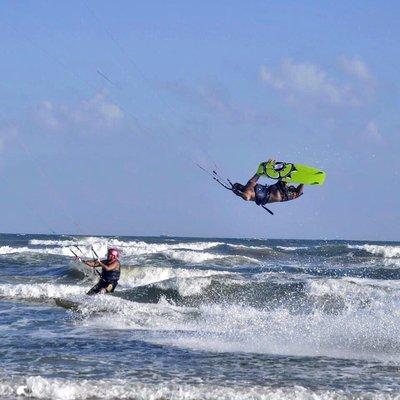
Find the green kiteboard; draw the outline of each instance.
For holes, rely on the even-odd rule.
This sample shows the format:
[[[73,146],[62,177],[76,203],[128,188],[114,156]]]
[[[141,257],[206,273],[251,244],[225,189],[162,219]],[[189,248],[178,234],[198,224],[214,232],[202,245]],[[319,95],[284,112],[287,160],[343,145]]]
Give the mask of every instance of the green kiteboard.
[[[325,182],[326,173],[316,168],[307,165],[282,162],[276,162],[270,161],[261,163],[258,167],[257,174],[261,176],[266,176],[272,179],[281,180],[288,183],[295,183],[311,185],[321,185]]]

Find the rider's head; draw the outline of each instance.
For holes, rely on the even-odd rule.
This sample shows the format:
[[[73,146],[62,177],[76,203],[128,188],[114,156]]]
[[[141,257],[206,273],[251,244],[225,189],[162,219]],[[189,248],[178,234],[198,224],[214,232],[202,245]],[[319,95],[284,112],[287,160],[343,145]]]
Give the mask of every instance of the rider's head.
[[[119,253],[117,249],[113,248],[109,248],[107,254],[108,261],[109,260],[117,260],[119,257]]]

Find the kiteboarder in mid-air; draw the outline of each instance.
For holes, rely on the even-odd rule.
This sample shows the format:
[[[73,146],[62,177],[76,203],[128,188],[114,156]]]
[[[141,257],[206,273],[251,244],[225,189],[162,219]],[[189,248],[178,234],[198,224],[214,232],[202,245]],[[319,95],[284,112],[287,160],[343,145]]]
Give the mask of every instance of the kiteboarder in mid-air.
[[[271,203],[280,202],[284,202],[296,199],[303,194],[303,189],[305,184],[312,185],[322,185],[325,180],[326,173],[316,168],[303,164],[298,164],[283,162],[277,162],[273,159],[270,159],[266,162],[260,163],[256,173],[245,185],[238,183],[232,183],[229,178],[223,178],[215,169],[211,171],[198,164],[198,167],[211,176],[213,180],[226,189],[233,192],[236,195],[247,201],[252,201],[259,205],[271,214],[274,213],[264,205]],[[266,185],[262,185],[257,183],[261,176],[277,180],[276,184]],[[298,183],[298,186],[294,186],[289,183]]]
[[[303,194],[303,184],[301,184],[296,187],[292,185],[288,186],[284,181],[280,180],[276,183],[271,185],[262,185],[257,183],[262,174],[258,171],[254,176],[250,178],[246,185],[243,185],[239,183],[234,183],[232,186],[233,193],[238,196],[247,201],[253,201],[258,205],[264,205],[270,203],[287,201],[296,199]],[[266,164],[275,164],[275,160],[269,159]]]

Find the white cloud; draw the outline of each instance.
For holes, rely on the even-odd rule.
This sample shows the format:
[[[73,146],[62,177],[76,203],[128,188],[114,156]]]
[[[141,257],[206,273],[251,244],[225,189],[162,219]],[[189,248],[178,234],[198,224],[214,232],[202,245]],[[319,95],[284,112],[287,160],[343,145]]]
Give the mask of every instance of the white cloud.
[[[301,103],[305,101],[316,102],[323,102],[334,105],[343,106],[343,105],[356,106],[360,105],[360,101],[349,84],[340,84],[330,77],[323,69],[316,65],[308,62],[302,63],[296,63],[290,60],[285,60],[282,64],[279,72],[275,73],[270,72],[266,66],[262,66],[260,72],[260,78],[265,84],[269,85],[286,96],[288,100]]]
[[[260,71],[260,75],[261,79],[263,82],[271,84],[274,88],[279,90],[284,89],[285,85],[284,85],[283,81],[278,78],[273,76],[272,73],[269,72],[265,66],[262,66]]]
[[[362,80],[368,80],[372,79],[371,73],[365,63],[359,58],[349,58],[343,55],[340,59],[340,63],[344,71],[351,75],[352,75]]]
[[[51,130],[55,130],[59,128],[61,124],[60,116],[58,111],[55,107],[52,102],[48,101],[42,101],[38,106],[35,112],[35,117],[38,122],[47,129]]]
[[[371,139],[379,143],[381,143],[385,140],[384,139],[376,123],[377,122],[370,120],[372,121],[369,121],[366,127],[366,135]]]
[[[4,150],[5,144],[13,139],[18,135],[19,129],[17,125],[13,124],[12,124],[0,128],[0,153]]]
[[[86,101],[81,102],[75,109],[71,111],[71,116],[76,122],[81,123],[95,125],[102,125],[107,127],[111,127],[118,123],[123,117],[123,112],[119,106],[109,101],[104,93],[98,93],[92,98]]]
[[[75,105],[55,104],[50,101],[44,101],[35,109],[34,116],[37,122],[44,128],[50,130],[64,129],[70,127],[72,123],[86,128],[107,129],[114,127],[123,119],[123,113],[120,107],[108,100],[106,94],[102,93],[98,93],[91,98],[82,101]]]

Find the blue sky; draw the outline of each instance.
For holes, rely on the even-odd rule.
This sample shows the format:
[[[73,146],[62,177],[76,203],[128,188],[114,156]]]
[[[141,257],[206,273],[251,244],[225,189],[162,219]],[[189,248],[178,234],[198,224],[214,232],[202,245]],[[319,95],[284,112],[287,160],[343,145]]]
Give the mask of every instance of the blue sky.
[[[205,2],[5,1],[0,3],[2,61],[0,65],[0,124],[1,232],[57,232],[90,234],[228,236],[240,237],[398,240],[400,147],[399,94],[399,23],[400,5],[396,2],[300,2],[236,1]],[[195,166],[195,161],[211,167],[215,162],[226,176],[243,183],[251,176],[259,163],[268,157],[309,164],[327,170],[327,181],[323,187],[307,187],[303,197],[294,202],[272,205],[275,216],[222,190]]]

